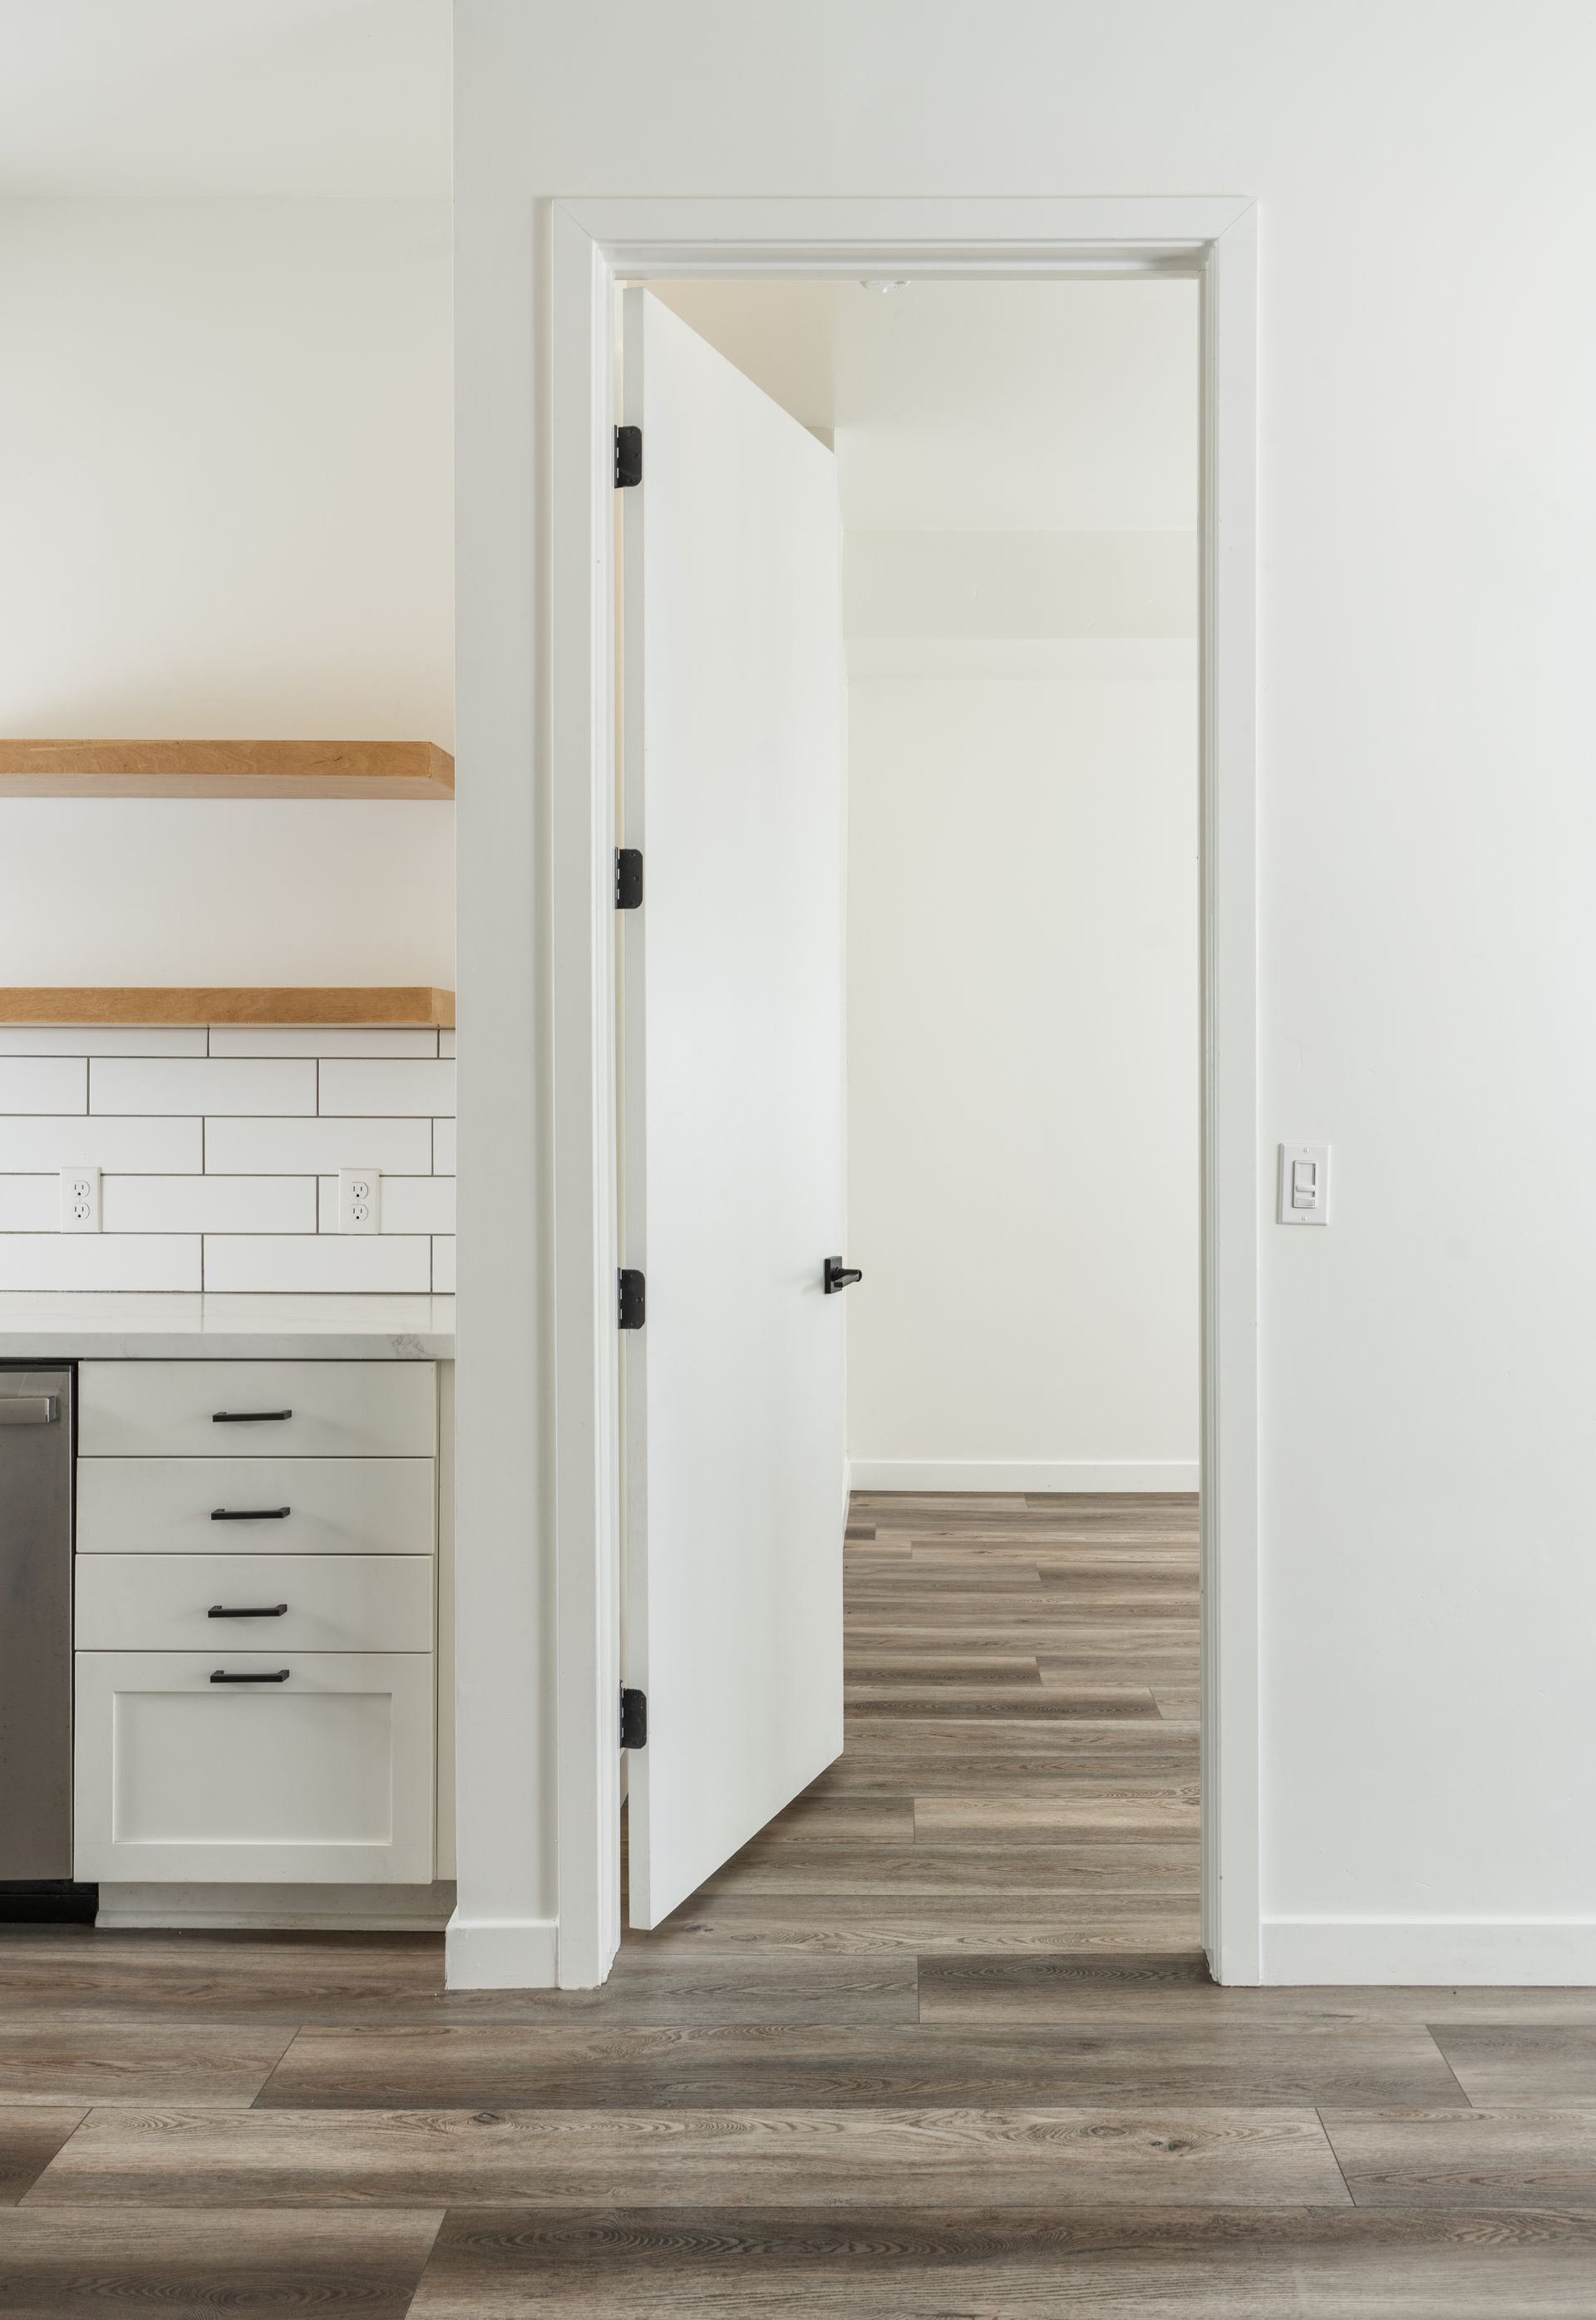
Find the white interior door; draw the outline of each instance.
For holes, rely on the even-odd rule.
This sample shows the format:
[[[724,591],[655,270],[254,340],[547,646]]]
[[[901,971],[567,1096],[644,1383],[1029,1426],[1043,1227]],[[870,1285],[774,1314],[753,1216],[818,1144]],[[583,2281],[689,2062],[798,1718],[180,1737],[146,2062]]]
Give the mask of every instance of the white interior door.
[[[834,456],[650,295],[632,290],[625,303],[625,419],[642,429],[642,482],[624,492],[623,843],[644,852],[644,902],[622,916],[622,1262],[646,1273],[646,1325],[623,1337],[626,1446],[625,1681],[648,1695],[648,1739],[629,1761],[631,1924],[653,1927],[822,1770],[842,1749],[842,1534],[844,1524],[844,1299],[822,1292],[824,1259],[844,1253],[842,981],[843,766]]]

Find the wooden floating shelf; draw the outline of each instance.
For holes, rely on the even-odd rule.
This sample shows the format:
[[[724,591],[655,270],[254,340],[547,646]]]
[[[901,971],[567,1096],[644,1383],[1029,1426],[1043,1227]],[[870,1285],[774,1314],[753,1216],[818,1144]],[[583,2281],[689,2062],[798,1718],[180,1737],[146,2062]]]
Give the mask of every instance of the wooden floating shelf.
[[[449,753],[431,743],[391,741],[137,740],[0,739],[0,796],[331,798],[453,802],[454,762]]]
[[[455,992],[424,986],[315,988],[40,987],[0,989],[0,1024],[15,1027],[56,1027],[258,1025],[454,1028]]]

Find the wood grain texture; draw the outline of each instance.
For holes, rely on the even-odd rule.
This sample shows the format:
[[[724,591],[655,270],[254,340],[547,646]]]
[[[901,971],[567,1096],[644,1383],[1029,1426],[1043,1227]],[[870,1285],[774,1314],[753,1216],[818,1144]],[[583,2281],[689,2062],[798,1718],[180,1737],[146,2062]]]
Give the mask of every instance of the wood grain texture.
[[[257,2107],[404,2110],[431,2107],[680,2109],[1037,2106],[1124,2107],[1165,2102],[1194,2107],[1352,2105],[1437,2108],[1465,2101],[1423,2025],[1203,2023],[1129,2029],[1102,2023],[1074,2028],[1003,2027],[986,2020],[972,2028],[945,2023],[878,2028],[817,2026],[523,2027],[304,2029],[258,2098]]]
[[[818,1901],[852,1893],[877,1896],[979,1894],[1045,1897],[1087,1892],[1194,1895],[1199,1885],[1199,1848],[1193,1841],[1076,1844],[1065,1853],[1056,1846],[1027,1847],[1018,1840],[1005,1846],[939,1845],[923,1837],[896,1847],[832,1842],[825,1845],[757,1839],[700,1889],[700,1899],[738,1893],[800,1894]]]
[[[387,1027],[453,1028],[455,1021],[455,993],[431,987],[295,987],[251,989],[222,987],[41,986],[0,988],[0,1025],[48,1027],[256,1025],[340,1025]]]
[[[1596,2109],[1486,2110],[1465,2107],[1437,2111],[1325,2108],[1324,2125],[1355,2200],[1364,2206],[1463,2209],[1475,2207],[1564,2208],[1596,2215]],[[1590,2283],[1591,2309],[1596,2310],[1595,2271]]]
[[[167,2101],[246,2107],[259,2091],[289,2042],[282,2026],[189,2025],[176,2040],[165,2025],[112,2022],[57,2024],[47,2017],[0,2022],[0,2105],[61,2107]]]
[[[323,797],[451,802],[455,790],[454,757],[435,744],[412,741],[0,739],[0,796],[249,797]]]
[[[1492,2213],[1398,2216],[1325,2207],[1161,2209],[1131,2206],[1053,2212],[1012,2208],[817,2207],[454,2211],[446,2217],[413,2307],[416,2320],[538,2320],[578,2311],[612,2320],[682,2320],[706,2315],[847,2315],[867,2320],[1075,2320],[1076,2315],[1118,2314],[1129,2320],[1428,2320],[1523,2315],[1546,2320],[1587,2312],[1596,2225],[1580,2216]]]
[[[137,2314],[141,2320],[207,2320],[224,2313],[349,2313],[363,2320],[399,2320],[408,2311],[441,2221],[441,2212],[336,2215],[279,2210],[242,2214],[135,2205],[97,2204],[81,2208],[21,2209],[0,2214],[0,2311],[36,2320],[84,2320],[90,2315]]]
[[[855,1505],[845,1756],[654,1934],[629,1934],[603,1990],[445,1993],[436,1937],[0,1931],[0,2055],[25,2087],[1,2125],[0,2312],[340,2310],[467,2320],[1596,2320],[1596,1990],[1218,1989],[1197,1946],[1196,1521],[1192,1500],[891,1498]],[[1002,1711],[1043,1692],[1147,1694],[1150,1716]]]
[[[83,2108],[23,2107],[0,2108],[0,2208],[16,2204],[86,2114]]]
[[[1596,2026],[1538,2026],[1519,2021],[1450,2026],[1437,2034],[1441,2050],[1470,2101],[1483,2108],[1521,2107],[1596,2110]]]
[[[1113,2204],[1347,2204],[1342,2176],[1312,2109],[1192,2108],[1151,2109],[852,2107],[526,2110],[94,2110],[27,2196],[32,2207],[104,2200],[222,2207],[562,2205],[614,2199],[639,2206],[860,2204],[1071,2206]]]

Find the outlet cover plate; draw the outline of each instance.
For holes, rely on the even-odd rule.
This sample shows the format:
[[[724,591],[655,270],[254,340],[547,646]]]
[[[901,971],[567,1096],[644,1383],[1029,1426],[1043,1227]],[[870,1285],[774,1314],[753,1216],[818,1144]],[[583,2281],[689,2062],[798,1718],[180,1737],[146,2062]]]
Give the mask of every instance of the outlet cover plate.
[[[376,1170],[368,1168],[340,1168],[338,1173],[338,1228],[340,1234],[374,1235],[379,1231],[380,1175]]]
[[[60,1173],[60,1230],[65,1233],[98,1233],[101,1229],[102,1197],[101,1170],[96,1167],[64,1168]]]

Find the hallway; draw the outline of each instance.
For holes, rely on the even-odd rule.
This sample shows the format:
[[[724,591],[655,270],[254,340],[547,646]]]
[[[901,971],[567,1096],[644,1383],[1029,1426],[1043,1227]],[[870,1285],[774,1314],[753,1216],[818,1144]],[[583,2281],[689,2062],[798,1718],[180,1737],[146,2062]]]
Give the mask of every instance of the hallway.
[[[440,1994],[440,1945],[431,1937],[113,1934],[10,1927],[0,1934],[0,2313],[83,2315],[134,2303],[151,2320],[253,2305],[447,2320],[842,2315],[870,2320],[1052,2320],[1087,2310],[1147,2320],[1345,2320],[1596,2313],[1596,1991],[1217,1989],[1197,1951],[1196,1552],[1192,1500],[858,1499],[848,1541],[848,1744],[845,1757],[657,1934],[628,1937],[610,1984],[597,1992]]]

